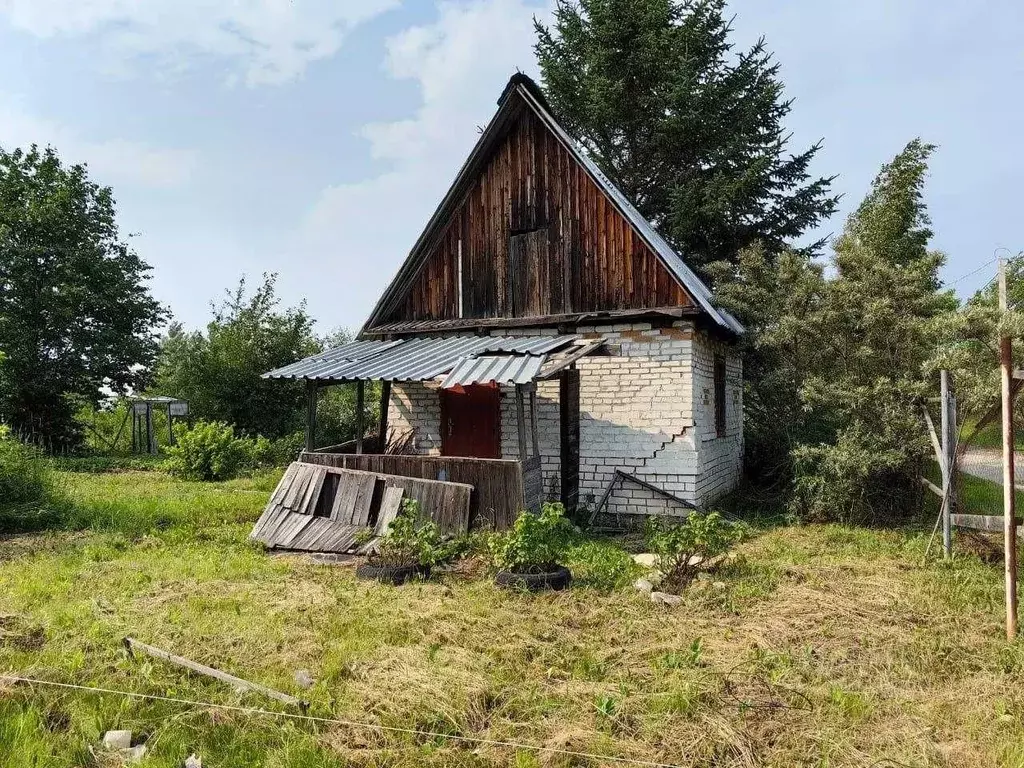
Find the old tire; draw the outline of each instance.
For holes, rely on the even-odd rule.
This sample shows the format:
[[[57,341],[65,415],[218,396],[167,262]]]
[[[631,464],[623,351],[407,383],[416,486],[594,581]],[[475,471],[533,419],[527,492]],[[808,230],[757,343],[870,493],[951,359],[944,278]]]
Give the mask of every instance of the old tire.
[[[402,585],[414,578],[419,577],[428,578],[430,574],[430,568],[416,565],[394,566],[372,564],[367,562],[358,566],[356,570],[356,578],[366,580],[374,580],[384,583],[396,585]]]
[[[495,581],[496,585],[504,588],[521,589],[533,592],[548,590],[564,590],[571,584],[571,573],[568,568],[559,566],[554,571],[538,573],[517,573],[509,571],[500,571],[496,574]]]

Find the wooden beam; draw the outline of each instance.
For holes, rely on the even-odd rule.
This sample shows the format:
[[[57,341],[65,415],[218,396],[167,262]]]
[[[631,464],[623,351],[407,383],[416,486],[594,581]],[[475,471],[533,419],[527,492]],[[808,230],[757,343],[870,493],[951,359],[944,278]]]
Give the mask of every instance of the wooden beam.
[[[515,388],[517,419],[518,435],[518,443],[520,460],[525,461],[527,458],[527,443],[525,419],[525,409],[522,385],[516,385]]]
[[[388,439],[388,414],[392,383],[389,381],[382,381],[381,386],[381,395],[378,432],[379,439],[378,452],[383,454],[386,450]]]
[[[1003,516],[976,515],[964,514],[955,514],[951,516],[954,525],[960,527],[989,532],[1000,532],[1004,530],[1005,524],[1005,520]],[[1022,518],[1017,518],[1017,527],[1019,528],[1022,521]]]
[[[536,380],[547,380],[557,377],[563,370],[568,368],[579,359],[592,353],[605,344],[605,338],[590,340],[574,349],[563,357],[552,357],[543,368]]]
[[[941,449],[943,460],[941,464],[945,503],[943,510],[942,525],[944,553],[947,558],[952,557],[952,528],[950,518],[953,505],[954,480],[953,476],[954,462],[950,458],[954,450],[955,434],[955,411],[952,406],[949,371],[944,369],[940,371]]]
[[[640,320],[654,318],[676,319],[700,316],[701,310],[696,307],[658,307],[660,308],[642,309],[616,310],[523,317],[469,318],[429,321],[431,320],[388,323],[361,330],[359,337],[377,336],[408,332],[426,332],[438,330],[467,329],[498,327],[530,327],[597,322],[608,319],[621,320],[627,318]]]
[[[941,470],[945,475],[946,469],[946,458],[943,451],[942,446],[927,406],[922,406],[922,410],[935,456]]]
[[[364,380],[358,380],[356,384],[356,454],[363,454],[363,443],[365,431],[365,384]]]
[[[540,455],[538,428],[538,419],[536,391],[535,385],[529,391],[529,402],[531,429],[531,438],[534,457]]]
[[[307,703],[297,698],[256,683],[251,682],[169,652],[141,642],[130,637],[125,637],[124,642],[129,651],[138,651],[148,655],[188,669],[194,672],[214,678],[229,684],[238,689],[258,692],[283,703],[296,706],[303,710],[307,707]]]
[[[939,487],[925,478],[921,476],[920,480],[923,485],[929,490],[938,496],[944,499],[945,495],[944,491]]]
[[[1006,637],[1010,643],[1017,637],[1018,624],[1017,561],[1017,528],[1015,524],[1015,446],[1014,437],[1012,375],[1013,368],[1012,341],[1010,336],[1004,335],[999,339],[1002,422],[1004,547],[1004,563],[1006,618]],[[999,262],[998,283],[999,310],[1004,317],[1008,309],[1007,293],[1006,260],[1001,258]]]
[[[316,436],[317,406],[317,382],[309,380],[306,383],[307,407],[306,429],[305,442],[305,449],[311,452],[315,450]]]

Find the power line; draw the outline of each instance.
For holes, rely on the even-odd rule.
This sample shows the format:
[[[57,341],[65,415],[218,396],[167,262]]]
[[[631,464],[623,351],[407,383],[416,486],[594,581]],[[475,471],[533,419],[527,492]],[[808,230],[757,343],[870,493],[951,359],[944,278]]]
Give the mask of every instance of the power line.
[[[947,286],[951,286],[956,284],[967,278],[972,276],[983,270],[993,264],[998,260],[998,256],[985,263],[973,270],[953,280],[946,283]],[[989,284],[996,279],[994,277]]]
[[[684,768],[679,765],[639,759],[607,755],[507,741],[497,740],[427,731],[417,729],[314,716],[313,715],[271,711],[262,709],[170,697],[23,677],[11,675],[0,675],[0,680],[84,691],[94,693],[115,695],[138,699],[233,711],[249,714],[342,725],[386,732],[390,732],[434,738],[448,739],[477,744],[552,753],[651,768]]]

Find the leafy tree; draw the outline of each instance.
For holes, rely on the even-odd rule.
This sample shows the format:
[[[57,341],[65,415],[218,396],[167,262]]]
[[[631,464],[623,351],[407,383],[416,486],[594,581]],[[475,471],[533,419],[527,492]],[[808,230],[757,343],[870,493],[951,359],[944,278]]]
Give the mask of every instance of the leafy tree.
[[[921,404],[936,384],[929,367],[957,304],[951,293],[940,290],[938,271],[945,257],[927,247],[932,233],[922,194],[932,146],[915,140],[881,170],[865,200],[850,217],[843,233],[834,244],[834,276],[826,280],[820,268],[796,253],[782,256],[774,266],[756,251],[742,255],[737,268],[722,263],[713,268],[721,275],[723,300],[751,324],[751,340],[749,436],[758,455],[782,454],[786,459],[775,464],[776,477],[792,485],[794,511],[811,518],[881,519],[907,513],[917,493],[916,475],[929,447],[921,421]]]
[[[836,210],[837,198],[829,195],[831,178],[812,179],[808,169],[821,143],[795,154],[787,154],[788,136],[782,126],[792,102],[784,99],[778,66],[762,41],[735,56],[722,0],[558,0],[552,28],[535,21],[538,38],[536,45],[546,96],[561,119],[603,169],[665,237],[697,267],[721,259],[734,260],[741,249],[760,241],[772,257]]]
[[[213,317],[204,331],[187,332],[179,323],[173,323],[161,343],[155,391],[189,400],[191,414],[198,418],[232,424],[243,432],[277,438],[302,427],[305,400],[304,385],[300,382],[261,379],[263,373],[317,352],[319,345],[313,333],[313,322],[303,306],[281,310],[275,292],[276,275],[264,275],[263,283],[250,295],[244,277],[233,291],[228,291],[223,303],[212,307]]]
[[[103,398],[102,387],[121,393],[145,384],[157,349],[156,329],[165,313],[150,294],[147,284],[149,268],[121,238],[115,219],[115,204],[111,189],[90,181],[85,165],[64,166],[53,148],[0,151],[0,347],[5,353],[0,363],[0,415],[19,433],[54,450],[75,447],[82,435],[73,414],[82,403],[96,404]]]

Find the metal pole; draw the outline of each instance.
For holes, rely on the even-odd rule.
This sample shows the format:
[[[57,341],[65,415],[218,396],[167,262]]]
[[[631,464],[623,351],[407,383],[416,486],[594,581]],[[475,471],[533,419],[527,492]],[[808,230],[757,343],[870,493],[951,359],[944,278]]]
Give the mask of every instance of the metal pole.
[[[1006,636],[1008,641],[1013,641],[1017,634],[1017,553],[1015,499],[1014,432],[1012,405],[1012,344],[1009,336],[1000,335],[1000,355],[1002,422],[1004,535],[1005,592],[1006,608]],[[1003,314],[1007,309],[1006,259],[999,259],[999,308]]]
[[[947,559],[952,556],[951,500],[954,480],[951,458],[953,447],[949,402],[950,403],[949,371],[945,370],[940,370],[940,378],[941,444],[943,459],[942,473],[943,485],[943,497],[945,501],[943,508],[942,521],[944,555]]]

